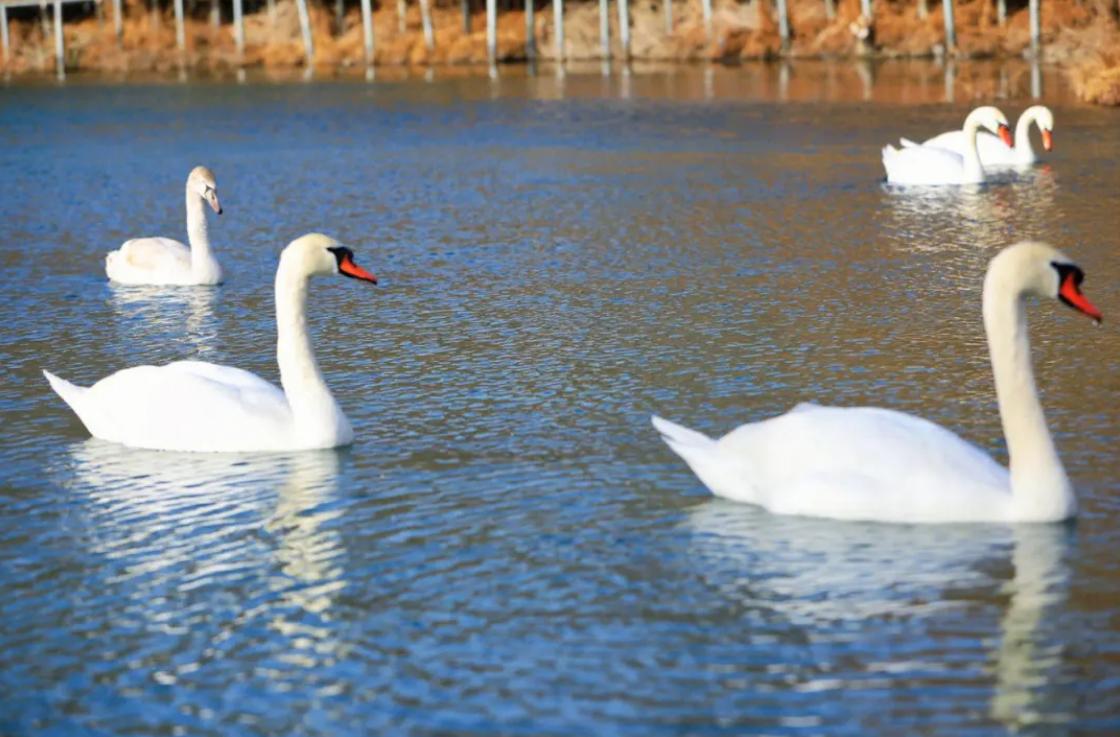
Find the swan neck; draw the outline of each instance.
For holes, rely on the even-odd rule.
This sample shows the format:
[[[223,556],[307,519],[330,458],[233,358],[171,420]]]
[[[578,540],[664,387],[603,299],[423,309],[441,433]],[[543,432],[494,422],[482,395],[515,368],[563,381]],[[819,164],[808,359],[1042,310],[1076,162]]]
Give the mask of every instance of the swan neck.
[[[984,172],[979,155],[977,141],[980,124],[978,120],[970,118],[965,121],[963,130],[966,142],[964,154],[964,167],[967,181],[982,181]]]
[[[307,328],[306,315],[307,291],[309,278],[306,274],[295,272],[282,260],[276,277],[275,290],[277,325],[277,357],[282,385],[297,427],[307,430],[334,425],[337,406],[323,378],[312,348]]]
[[[186,194],[187,223],[188,239],[191,251],[192,269],[197,271],[205,267],[212,260],[208,231],[208,225],[205,212],[203,199],[188,187]]]
[[[984,292],[984,318],[1001,420],[1009,455],[1010,480],[1016,519],[1045,521],[1063,519],[1073,514],[1074,504],[1071,486],[1050,434],[1039,398],[1031,364],[1029,338],[1022,290],[1014,289],[995,272],[989,272]]]
[[[1014,141],[1016,155],[1020,159],[1033,161],[1034,157],[1034,153],[1029,134],[1031,125],[1037,122],[1035,112],[1030,110],[1021,114],[1017,122]]]

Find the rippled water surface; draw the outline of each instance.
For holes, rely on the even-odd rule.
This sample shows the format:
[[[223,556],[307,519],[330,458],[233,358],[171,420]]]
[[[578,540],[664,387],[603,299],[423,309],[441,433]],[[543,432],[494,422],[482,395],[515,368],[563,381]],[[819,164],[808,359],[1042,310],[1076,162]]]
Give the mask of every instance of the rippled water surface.
[[[660,73],[316,83],[10,87],[0,91],[0,280],[0,733],[5,735],[682,734],[890,735],[1113,734],[1120,732],[1119,462],[1120,434],[1120,142],[1118,113],[1075,106],[1059,81],[1048,80],[1058,147],[1045,166],[976,191],[915,194],[884,187],[878,148],[901,134],[923,137],[959,125],[969,103],[842,102],[835,95],[749,69]],[[1001,246],[1028,235],[1062,245],[1087,271],[1086,291],[1107,316],[1100,330],[1055,302],[1031,307],[1035,360],[1049,418],[1082,504],[1075,526],[880,526],[784,518],[713,499],[648,426],[653,411],[714,435],[806,400],[891,406],[937,420],[1005,458],[979,316],[982,269]],[[82,385],[128,365],[194,357],[236,365],[276,381],[271,287],[278,251],[297,234],[320,229],[349,244],[382,285],[322,278],[313,284],[311,323],[320,362],[358,437],[351,448],[316,453],[212,456],[133,451],[92,440],[38,373],[44,367]],[[198,162],[214,169],[226,212],[210,228],[229,281],[219,289],[125,289],[105,283],[102,254],[130,236],[183,236],[182,181]],[[1028,102],[1001,102],[1012,117]]]

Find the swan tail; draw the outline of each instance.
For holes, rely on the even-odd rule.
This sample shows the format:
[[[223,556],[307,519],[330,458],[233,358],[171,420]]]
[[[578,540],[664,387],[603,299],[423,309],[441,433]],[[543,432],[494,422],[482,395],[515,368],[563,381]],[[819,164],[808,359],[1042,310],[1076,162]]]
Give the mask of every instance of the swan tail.
[[[652,423],[672,450],[682,458],[699,479],[714,495],[734,500],[757,503],[758,491],[750,481],[753,475],[749,459],[732,457],[721,451],[719,443],[703,434],[653,415]]]
[[[715,441],[701,433],[689,429],[655,415],[650,418],[653,425],[661,435],[664,441],[679,455],[687,459],[687,454],[711,449],[715,445]]]
[[[75,385],[43,369],[43,374],[56,394],[60,396],[89,430],[89,426],[82,414],[82,399],[89,389]]]
[[[900,142],[903,148],[916,148],[922,145],[910,139],[906,138],[900,138]]]

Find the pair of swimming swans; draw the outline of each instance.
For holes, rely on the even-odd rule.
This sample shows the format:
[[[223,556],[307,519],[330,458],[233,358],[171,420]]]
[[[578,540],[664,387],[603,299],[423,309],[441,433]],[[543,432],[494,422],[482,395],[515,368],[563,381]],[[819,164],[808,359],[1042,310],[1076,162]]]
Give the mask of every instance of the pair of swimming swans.
[[[973,184],[985,181],[985,169],[1006,167],[1027,168],[1039,160],[1029,140],[1032,123],[1040,128],[1044,150],[1052,150],[1054,121],[1051,111],[1046,106],[1036,105],[1025,110],[1018,120],[1013,142],[1006,117],[996,107],[984,106],[973,110],[966,119],[961,130],[949,131],[929,139],[920,144],[905,138],[901,138],[901,149],[888,145],[882,149],[882,159],[889,183],[917,185]]]

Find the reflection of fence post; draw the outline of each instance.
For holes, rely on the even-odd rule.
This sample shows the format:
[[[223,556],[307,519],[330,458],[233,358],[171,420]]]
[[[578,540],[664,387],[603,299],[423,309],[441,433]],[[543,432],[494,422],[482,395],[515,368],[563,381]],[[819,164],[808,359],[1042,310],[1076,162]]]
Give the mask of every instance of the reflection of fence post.
[[[1032,55],[1036,57],[1040,54],[1040,0],[1030,0],[1029,4],[1030,24],[1031,48]]]
[[[242,0],[233,0],[233,7],[235,38],[237,53],[237,58],[239,66],[243,62],[245,41],[244,22]]]
[[[956,41],[953,8],[953,4],[952,0],[943,0],[944,21],[946,37],[946,53],[950,53],[956,46]]]
[[[529,61],[535,60],[536,54],[535,31],[535,23],[534,12],[535,14],[534,0],[525,0],[526,38],[526,56]]]
[[[371,0],[361,0],[361,6],[363,29],[363,39],[364,43],[365,57],[367,68],[373,66],[375,55],[375,40],[373,30],[372,19]]]
[[[495,66],[496,60],[496,0],[486,0],[487,45],[488,61],[491,66]]]
[[[787,0],[777,0],[777,7],[779,18],[779,32],[782,50],[785,51],[789,48],[790,33],[788,13]]]
[[[610,45],[609,22],[609,11],[608,0],[599,0],[599,26],[601,57],[604,59],[610,59],[611,55]]]
[[[555,52],[557,61],[562,63],[564,56],[564,35],[563,0],[553,0],[555,44],[556,51]]]
[[[622,47],[623,61],[630,62],[630,25],[628,0],[618,0],[620,34],[620,38]]]
[[[308,68],[312,66],[314,58],[314,49],[306,0],[296,0],[304,47]]]
[[[429,52],[434,49],[434,33],[431,13],[430,0],[420,0],[420,4],[422,20],[422,24],[426,47]]]
[[[0,4],[0,40],[3,46],[3,61],[6,67],[9,61],[10,55],[9,46],[10,42],[7,13],[7,9],[5,5]]]
[[[55,0],[54,5],[55,40],[56,62],[56,69],[58,78],[61,79],[65,77],[64,41],[63,36],[62,5],[60,0]]]
[[[702,0],[702,13],[706,36],[707,41],[710,43],[712,39],[712,7],[711,0]]]

